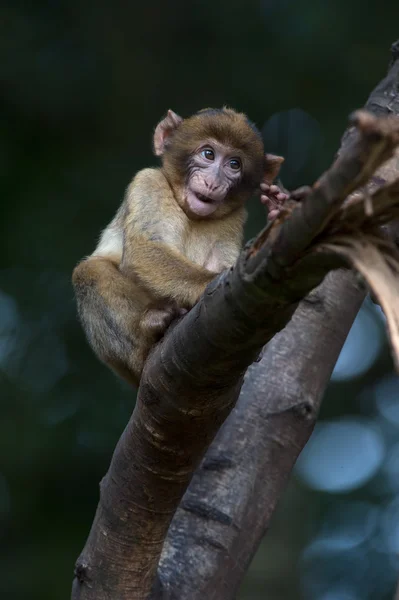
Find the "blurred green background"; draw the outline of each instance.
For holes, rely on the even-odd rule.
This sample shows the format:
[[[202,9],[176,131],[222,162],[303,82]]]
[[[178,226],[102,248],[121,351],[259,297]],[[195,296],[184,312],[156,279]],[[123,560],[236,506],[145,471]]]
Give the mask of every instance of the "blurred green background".
[[[105,2],[4,0],[0,9],[1,196],[0,335],[0,598],[6,600],[61,600],[69,598],[74,562],[83,546],[97,505],[99,481],[107,469],[113,448],[132,410],[135,395],[93,357],[77,321],[70,276],[76,261],[93,250],[97,236],[115,211],[135,170],[156,163],[151,154],[151,131],[169,107],[185,116],[203,107],[229,105],[246,112],[263,130],[268,150],[286,155],[283,179],[288,188],[312,182],[331,161],[351,111],[361,106],[387,69],[390,44],[399,37],[399,4],[395,2],[324,0],[272,0]],[[392,598],[399,566],[399,383],[393,373],[381,312],[367,301],[351,332],[325,397],[321,422],[301,458],[279,510],[242,586],[239,600],[383,600]],[[265,214],[255,199],[250,205],[247,238],[263,226]]]

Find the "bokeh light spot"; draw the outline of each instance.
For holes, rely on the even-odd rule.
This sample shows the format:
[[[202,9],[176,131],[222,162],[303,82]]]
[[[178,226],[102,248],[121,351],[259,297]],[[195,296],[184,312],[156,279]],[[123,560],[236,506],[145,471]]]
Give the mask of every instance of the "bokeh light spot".
[[[383,339],[382,333],[376,319],[370,311],[362,308],[356,318],[343,347],[331,377],[332,381],[342,381],[357,377],[367,372],[376,360],[382,347]]]
[[[300,478],[310,487],[314,489],[338,493],[353,490],[365,484],[379,469],[385,456],[385,444],[381,433],[371,422],[349,418],[336,421],[322,422],[316,428],[308,443],[301,454],[297,464],[296,471]]]

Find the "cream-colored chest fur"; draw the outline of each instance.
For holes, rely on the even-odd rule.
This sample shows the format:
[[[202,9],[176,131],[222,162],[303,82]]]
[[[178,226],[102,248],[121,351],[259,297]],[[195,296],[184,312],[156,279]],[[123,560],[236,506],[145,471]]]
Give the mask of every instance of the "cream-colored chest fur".
[[[243,207],[220,220],[190,220],[184,212],[177,204],[170,187],[160,170],[146,169],[138,174],[128,188],[125,200],[112,221],[103,232],[93,256],[111,256],[122,259],[124,242],[134,244],[136,236],[143,236],[155,243],[163,243],[179,252],[191,261],[214,272],[219,272],[236,261],[242,244],[242,232],[246,214]]]
[[[221,222],[215,221],[197,221],[199,222],[189,223],[187,230],[187,234],[183,240],[182,253],[191,261],[209,270],[217,273],[231,265],[236,261],[241,245],[241,236],[239,232],[224,226]]]

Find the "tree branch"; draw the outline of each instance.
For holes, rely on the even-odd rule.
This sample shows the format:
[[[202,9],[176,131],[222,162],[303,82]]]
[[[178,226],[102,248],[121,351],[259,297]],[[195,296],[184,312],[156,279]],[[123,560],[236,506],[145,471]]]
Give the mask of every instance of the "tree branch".
[[[196,472],[171,524],[160,562],[155,599],[200,598],[234,598],[252,557],[269,525],[271,517],[297,458],[312,432],[323,395],[338,356],[365,294],[353,273],[338,271],[329,275],[320,287],[303,300],[291,321],[266,347],[262,361],[250,367],[237,404],[210,447],[200,467]],[[366,108],[378,115],[399,114],[399,41],[392,48],[394,58],[387,76],[370,95]],[[396,150],[394,157],[382,166],[367,188],[371,194],[382,183],[392,184],[399,175],[399,155]],[[229,518],[229,524],[215,524],[209,515],[208,507],[222,510]],[[359,217],[358,206],[348,205],[344,210],[346,223]],[[184,509],[187,498],[192,506],[197,501],[202,505],[202,514]],[[341,148],[347,148],[355,134],[352,127],[344,135]],[[396,243],[399,238],[397,222],[386,226]],[[379,208],[385,201],[381,197],[377,202]],[[385,197],[386,192],[377,192]]]
[[[364,298],[364,291],[359,287],[353,272],[339,271],[330,274],[319,288],[310,294],[301,304],[286,328],[267,345],[262,360],[249,368],[238,402],[213,442],[200,466],[197,470],[171,524],[160,562],[158,587],[154,598],[165,600],[178,599],[228,600],[234,597],[250,562],[268,526],[273,512],[299,454],[312,432],[325,388],[351,325]]]
[[[349,194],[367,181],[376,168],[391,156],[399,139],[399,128],[359,112],[355,118],[358,132],[333,166],[319,181],[303,204],[289,206],[286,214],[264,230],[242,254],[236,266],[214,280],[193,310],[173,327],[149,357],[144,371],[134,412],[117,446],[108,472],[101,485],[100,502],[86,546],[77,562],[72,596],[73,600],[106,599],[146,599],[152,586],[164,540],[172,518],[194,472],[219,428],[236,403],[246,369],[256,359],[262,346],[287,324],[301,299],[323,280],[326,273],[341,264],[337,257],[327,254],[312,255],[312,249]],[[280,465],[279,475],[272,469],[275,485],[263,499],[268,499],[267,514],[271,511],[298,453],[310,434],[318,403],[348,330],[363,297],[356,287],[347,285],[352,277],[348,272],[337,276],[331,291],[327,282],[322,289],[328,292],[321,302],[331,313],[330,329],[323,332],[320,317],[311,328],[312,318],[318,315],[315,293],[297,312],[289,327],[267,348],[264,359],[250,370],[245,387],[256,397],[267,376],[272,384],[266,400],[274,408],[263,414],[263,423],[268,424],[261,437],[275,430],[274,437],[252,450],[253,484],[259,491],[260,466]],[[182,592],[182,581],[170,566],[179,552],[186,568],[195,548],[189,529],[183,528],[181,515],[187,515],[204,532],[204,519],[210,519],[214,530],[223,529],[225,537],[208,535],[207,539],[217,541],[204,546],[217,554],[211,559],[224,566],[223,579],[237,556],[245,567],[253,553],[265,522],[244,542],[243,534],[219,496],[215,495],[211,505],[197,500],[209,496],[211,481],[206,482],[200,496],[195,491],[196,478],[182,503],[166,545],[155,595],[169,598],[191,598],[206,584],[198,569],[192,579],[189,597]],[[316,358],[311,351],[320,333],[326,337],[328,358],[314,387],[308,387],[307,378]],[[250,421],[252,411],[248,391],[244,391],[237,410],[229,421],[231,430],[228,461],[233,454],[232,441],[241,437],[234,415]],[[240,498],[236,508],[242,512],[242,522],[252,526],[262,512],[260,505],[244,514],[251,503]],[[216,461],[205,462],[199,472],[215,475],[210,465],[220,464],[221,454],[216,452]],[[236,573],[233,584],[223,597],[230,598],[240,579]],[[287,343],[302,349],[302,354],[294,357]],[[337,290],[342,292],[349,305],[342,309]],[[247,488],[241,492],[249,499],[253,492]],[[224,471],[233,472],[225,463]],[[259,410],[254,403],[254,416]],[[296,440],[292,447],[287,441]]]

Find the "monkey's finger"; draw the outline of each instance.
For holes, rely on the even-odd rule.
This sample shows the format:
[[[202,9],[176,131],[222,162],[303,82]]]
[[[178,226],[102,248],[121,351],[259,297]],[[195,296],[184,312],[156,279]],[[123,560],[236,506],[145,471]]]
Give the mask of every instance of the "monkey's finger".
[[[274,198],[266,197],[268,196],[263,196],[262,198],[261,196],[262,205],[263,203],[266,207],[268,212],[269,219],[270,218],[269,214],[275,211],[279,212],[281,208],[280,204],[276,202]]]
[[[261,190],[267,192],[270,190],[270,185],[266,183],[262,182],[260,185]]]
[[[279,209],[272,209],[274,210],[270,210],[268,214],[268,220],[271,221],[275,219],[279,214]]]
[[[276,203],[274,199],[269,197],[270,196],[264,195],[262,194],[260,198],[262,204],[265,204],[269,206],[275,207],[276,205]]]
[[[283,202],[289,198],[289,195],[283,192],[279,192],[276,196],[276,197],[279,202]]]
[[[279,187],[276,185],[271,185],[270,188],[270,193],[276,195],[274,194],[278,194],[281,191]]]

